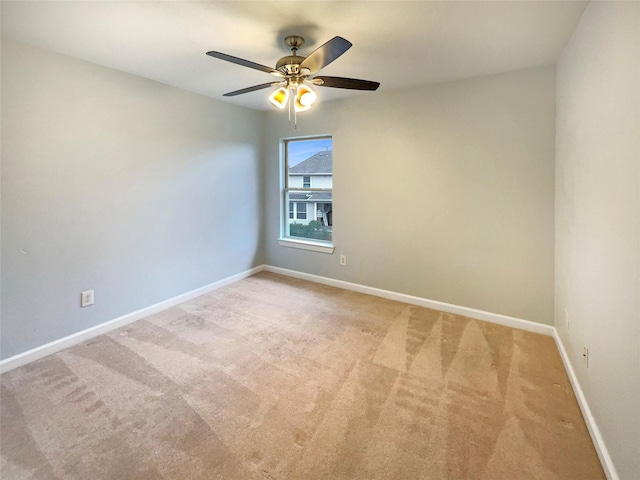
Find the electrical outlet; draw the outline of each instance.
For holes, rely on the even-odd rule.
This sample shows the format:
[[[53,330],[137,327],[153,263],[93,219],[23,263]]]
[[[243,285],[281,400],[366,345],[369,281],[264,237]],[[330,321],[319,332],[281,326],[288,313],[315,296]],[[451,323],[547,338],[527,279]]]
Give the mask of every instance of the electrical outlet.
[[[94,304],[94,290],[87,290],[89,291],[82,292],[81,295],[81,307],[86,307],[90,305]]]
[[[568,331],[569,327],[569,314],[567,309],[565,309],[564,312],[565,327]]]
[[[345,266],[347,265],[347,259],[346,255],[340,255],[340,265]]]
[[[584,347],[583,348],[583,360],[587,369],[589,366],[589,350],[586,346]]]

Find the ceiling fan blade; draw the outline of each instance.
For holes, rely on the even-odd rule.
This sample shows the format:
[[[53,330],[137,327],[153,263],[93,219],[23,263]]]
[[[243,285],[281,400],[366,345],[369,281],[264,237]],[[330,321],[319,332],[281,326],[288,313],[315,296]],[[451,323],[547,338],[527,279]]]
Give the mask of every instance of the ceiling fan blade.
[[[340,77],[322,76],[318,76],[311,79],[312,84],[325,87],[349,89],[374,91],[380,86],[380,82]]]
[[[267,83],[253,86],[238,90],[227,93],[226,92],[223,96],[227,97],[234,96],[255,91],[263,89],[273,86],[281,85],[279,81],[274,83],[272,81],[271,83]]]
[[[279,71],[270,67],[226,54],[219,52],[214,51],[210,51],[205,53],[212,57],[227,61],[235,64],[258,70],[275,75],[281,77],[284,75]]]
[[[301,69],[306,68],[310,70],[311,74],[315,73],[335,60],[347,51],[352,45],[352,43],[342,37],[336,36],[312,52],[300,65]]]

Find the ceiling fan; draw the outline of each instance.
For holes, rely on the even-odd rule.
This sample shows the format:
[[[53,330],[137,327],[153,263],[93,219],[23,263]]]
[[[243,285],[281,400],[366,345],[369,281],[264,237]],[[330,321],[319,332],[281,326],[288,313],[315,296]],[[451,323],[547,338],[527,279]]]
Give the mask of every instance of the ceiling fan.
[[[323,76],[314,76],[318,71],[331,63],[343,54],[351,47],[352,43],[342,37],[336,36],[318,48],[306,57],[297,55],[297,51],[304,45],[304,37],[292,35],[284,38],[284,43],[290,49],[292,54],[281,58],[273,68],[216,51],[205,52],[209,56],[250,68],[262,71],[278,77],[278,81],[261,84],[226,93],[222,96],[230,97],[272,87],[279,87],[269,97],[270,102],[277,107],[283,109],[288,105],[290,111],[292,102],[295,113],[309,109],[316,99],[316,94],[309,86],[317,86],[357,90],[375,91],[381,84],[371,81],[341,77]]]

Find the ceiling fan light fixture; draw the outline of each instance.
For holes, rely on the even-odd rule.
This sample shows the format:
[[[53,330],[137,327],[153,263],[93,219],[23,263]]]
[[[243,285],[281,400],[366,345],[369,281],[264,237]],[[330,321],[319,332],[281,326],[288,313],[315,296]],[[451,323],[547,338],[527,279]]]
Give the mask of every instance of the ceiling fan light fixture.
[[[294,101],[294,108],[295,112],[302,112],[310,109],[312,105],[303,105],[300,101],[298,97],[296,97]]]
[[[309,107],[316,101],[317,97],[316,93],[309,87],[305,85],[300,85],[297,90],[296,95],[297,99],[296,103],[300,103],[302,106]]]
[[[288,89],[284,87],[280,87],[272,93],[269,97],[269,101],[275,106],[280,109],[284,109],[288,102],[289,97],[289,93]]]

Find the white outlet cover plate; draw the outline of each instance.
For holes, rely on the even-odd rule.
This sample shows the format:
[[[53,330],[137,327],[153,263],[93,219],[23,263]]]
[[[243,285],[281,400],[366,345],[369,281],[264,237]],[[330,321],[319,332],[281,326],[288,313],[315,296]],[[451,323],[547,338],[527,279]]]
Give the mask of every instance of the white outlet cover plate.
[[[89,290],[81,293],[81,307],[85,307],[94,304],[94,292],[93,290]]]

